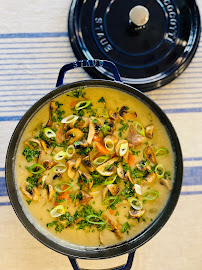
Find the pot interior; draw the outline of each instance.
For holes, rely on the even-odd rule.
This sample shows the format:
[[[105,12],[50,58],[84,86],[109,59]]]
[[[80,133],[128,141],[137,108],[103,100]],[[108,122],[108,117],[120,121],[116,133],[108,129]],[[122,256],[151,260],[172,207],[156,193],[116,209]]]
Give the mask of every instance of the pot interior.
[[[175,131],[168,118],[158,106],[144,94],[133,88],[124,84],[115,82],[100,80],[89,80],[60,86],[48,94],[31,107],[31,108],[24,116],[19,123],[14,132],[10,142],[7,154],[6,167],[6,182],[9,196],[13,207],[18,217],[29,232],[40,241],[47,246],[60,253],[74,257],[95,259],[106,258],[116,256],[130,252],[145,243],[159,231],[167,221],[172,213],[176,205],[180,192],[182,181],[182,157],[180,145]],[[16,155],[19,143],[23,133],[30,121],[38,111],[52,100],[60,95],[68,92],[79,87],[89,87],[107,87],[122,91],[127,93],[138,99],[150,108],[164,126],[170,139],[174,156],[174,172],[173,187],[165,206],[155,220],[143,231],[134,237],[124,242],[112,246],[100,247],[92,247],[76,246],[65,241],[61,240],[60,241],[46,230],[40,225],[36,223],[34,219],[28,211],[21,199],[17,185],[15,169]]]

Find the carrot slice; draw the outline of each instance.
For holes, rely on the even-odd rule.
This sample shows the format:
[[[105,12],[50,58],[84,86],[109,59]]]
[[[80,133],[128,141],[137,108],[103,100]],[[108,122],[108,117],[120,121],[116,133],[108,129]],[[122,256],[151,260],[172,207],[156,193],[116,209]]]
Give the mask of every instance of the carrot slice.
[[[128,157],[128,165],[132,165],[133,164],[135,160],[135,156],[132,155],[130,151]]]
[[[100,142],[97,142],[96,147],[99,152],[105,155],[109,153],[109,149],[108,151]]]
[[[115,215],[115,213],[113,209],[109,209],[110,216],[111,215]]]
[[[101,142],[102,140],[103,139],[99,137],[95,135],[94,134],[93,141]]]
[[[69,192],[67,191],[63,192],[57,197],[57,200],[61,200],[65,199],[67,202],[69,199]],[[54,206],[57,206],[59,204],[55,199]],[[63,190],[67,189],[67,185],[66,184],[63,188]]]
[[[75,100],[70,103],[70,107],[74,107],[76,105],[77,101],[78,100]]]

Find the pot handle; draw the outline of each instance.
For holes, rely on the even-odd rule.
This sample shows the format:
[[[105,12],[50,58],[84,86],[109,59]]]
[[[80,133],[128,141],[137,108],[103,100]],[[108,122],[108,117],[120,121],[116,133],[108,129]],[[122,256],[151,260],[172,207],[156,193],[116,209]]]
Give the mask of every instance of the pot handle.
[[[128,259],[125,265],[119,266],[114,268],[102,269],[98,269],[101,270],[129,270],[131,269],[134,257],[135,251],[134,251],[128,255]],[[77,263],[76,259],[72,258],[69,257],[70,262],[74,270],[86,270],[88,269],[83,269],[79,268],[78,264]]]
[[[113,74],[116,82],[117,81],[122,82],[120,75],[116,66],[114,63],[106,60],[99,60],[93,59],[95,60],[80,60],[64,65],[60,70],[57,81],[56,86],[57,87],[63,84],[64,76],[67,71],[78,67],[101,67],[109,69]]]

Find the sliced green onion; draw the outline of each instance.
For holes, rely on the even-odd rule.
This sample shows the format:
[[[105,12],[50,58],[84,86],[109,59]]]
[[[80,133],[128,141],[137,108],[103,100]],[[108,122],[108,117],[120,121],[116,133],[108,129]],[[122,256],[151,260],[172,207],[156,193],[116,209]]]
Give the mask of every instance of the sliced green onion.
[[[68,158],[71,158],[75,153],[75,147],[72,145],[71,145],[67,147],[66,154]]]
[[[67,169],[65,165],[63,164],[58,164],[52,168],[53,172],[58,173],[64,173]]]
[[[44,128],[44,130],[43,130],[46,137],[51,138],[56,137],[56,135],[54,131],[52,129],[48,128]]]
[[[73,184],[69,183],[61,183],[59,184],[54,186],[54,189],[59,193],[61,193],[67,191],[72,188],[73,188]],[[64,188],[65,185],[69,186],[65,189]],[[62,188],[63,186],[63,190]]]
[[[106,162],[109,158],[110,157],[104,156],[100,156],[94,160],[93,163],[97,165],[100,165]]]
[[[109,177],[105,180],[104,185],[108,185],[113,184],[117,177],[117,175]]]
[[[78,120],[79,116],[74,115],[70,115],[66,117],[61,120],[62,123],[71,123],[77,120]]]
[[[26,167],[28,171],[34,174],[39,174],[45,171],[45,169],[42,165],[38,164],[34,164],[29,167]],[[41,168],[39,171],[38,168]],[[36,168],[37,170],[38,171],[35,170]]]
[[[158,191],[151,191],[144,193],[143,196],[145,200],[154,200],[158,197],[159,193]]]
[[[107,198],[103,201],[104,206],[105,205],[108,203],[105,202],[110,201],[112,200],[113,201],[109,203],[109,205],[115,204],[113,203],[117,200],[117,196],[111,196]]]
[[[136,122],[135,123],[135,128],[137,132],[141,135],[145,137],[145,129],[140,123]]]
[[[64,214],[65,214],[65,210],[63,205],[59,205],[55,207],[50,211],[50,215],[53,217],[58,217]]]
[[[135,209],[136,210],[141,210],[142,208],[142,202],[138,200],[138,199],[134,197],[130,197],[129,199],[128,197],[128,202],[130,203],[131,207]]]
[[[142,195],[141,186],[137,184],[135,184],[135,192],[140,195]]]
[[[61,160],[66,157],[66,152],[62,151],[61,151],[57,153],[54,157],[55,160]]]
[[[165,170],[164,166],[162,164],[158,164],[155,168],[155,172],[158,178],[162,178],[164,176]]]
[[[106,221],[100,217],[96,215],[90,215],[86,217],[86,221],[89,223],[93,224],[98,225],[106,224]],[[97,220],[98,219],[100,221],[93,221],[90,219],[96,219]]]
[[[120,156],[124,156],[126,153],[128,149],[128,142],[120,145],[119,154]]]
[[[157,150],[155,154],[157,156],[165,156],[170,152],[165,148],[161,148]]]
[[[105,138],[104,140],[105,144],[105,148],[110,151],[110,152],[114,150],[114,144],[113,140],[109,138]]]
[[[79,110],[83,109],[87,107],[91,104],[91,101],[89,100],[86,100],[78,102],[75,106],[75,110]]]
[[[107,110],[103,108],[98,108],[96,114],[97,117],[109,118],[109,115]]]

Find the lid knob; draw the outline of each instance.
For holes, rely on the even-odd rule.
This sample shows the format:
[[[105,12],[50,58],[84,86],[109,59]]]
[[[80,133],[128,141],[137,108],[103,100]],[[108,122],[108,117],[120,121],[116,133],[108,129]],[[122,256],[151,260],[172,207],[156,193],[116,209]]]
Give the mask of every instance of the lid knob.
[[[149,18],[149,12],[147,8],[143,6],[139,5],[138,5],[134,7],[130,10],[129,17],[133,24],[137,25],[138,26],[143,26],[148,22]]]

